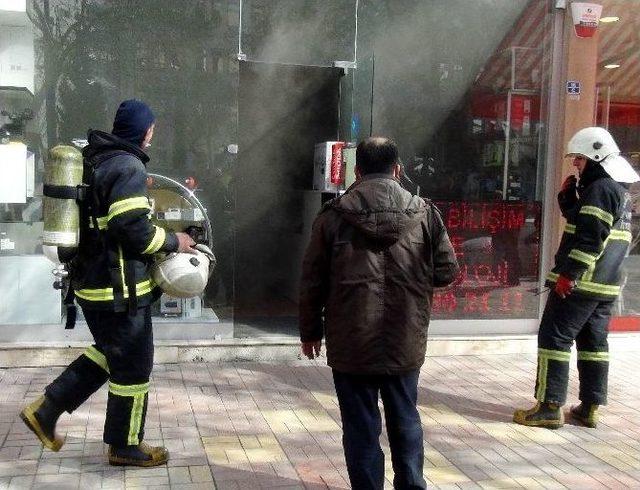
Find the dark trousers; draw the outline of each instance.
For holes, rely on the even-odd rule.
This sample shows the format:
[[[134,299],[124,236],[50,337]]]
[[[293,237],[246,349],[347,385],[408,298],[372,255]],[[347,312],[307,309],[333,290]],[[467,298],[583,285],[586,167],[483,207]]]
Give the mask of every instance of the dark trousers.
[[[70,413],[83,403],[106,382],[110,382],[104,433],[104,442],[116,446],[137,445],[143,438],[148,396],[149,380],[153,365],[153,337],[150,306],[138,310],[137,315],[131,316],[127,313],[115,313],[111,311],[83,311],[95,343],[67,367],[64,372],[45,389],[46,396]]]
[[[578,355],[578,368],[580,384],[579,400],[586,403],[602,405],[607,403],[607,393],[609,358],[607,337],[612,305],[612,301],[600,301],[573,294],[563,299],[552,291],[547,301],[540,326],[538,337],[538,367],[535,396],[540,401],[562,405],[566,402],[568,385],[570,350],[575,339]]]
[[[343,444],[348,472],[352,488],[360,490],[382,489],[384,485],[384,457],[379,440],[382,428],[382,423],[378,403],[378,393],[382,398],[394,472],[394,489],[423,489],[427,487],[423,475],[424,454],[422,426],[416,406],[419,370],[415,370],[402,375],[357,375],[342,373],[334,370],[333,375],[336,392],[339,403],[343,428]]]

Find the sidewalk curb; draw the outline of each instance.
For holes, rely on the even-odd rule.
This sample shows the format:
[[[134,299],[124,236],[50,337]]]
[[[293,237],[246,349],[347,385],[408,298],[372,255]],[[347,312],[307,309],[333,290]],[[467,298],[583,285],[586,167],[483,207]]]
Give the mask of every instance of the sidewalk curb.
[[[155,364],[165,364],[191,362],[232,362],[251,361],[266,362],[289,361],[299,359],[299,340],[289,337],[285,338],[213,340],[199,341],[155,341]],[[519,336],[495,336],[473,337],[433,336],[428,339],[427,357],[475,355],[535,354],[537,346],[535,335],[521,335]],[[88,344],[83,342],[59,343],[22,343],[0,344],[0,368],[65,366],[82,353]],[[608,336],[611,352],[640,351],[640,333],[613,333]]]

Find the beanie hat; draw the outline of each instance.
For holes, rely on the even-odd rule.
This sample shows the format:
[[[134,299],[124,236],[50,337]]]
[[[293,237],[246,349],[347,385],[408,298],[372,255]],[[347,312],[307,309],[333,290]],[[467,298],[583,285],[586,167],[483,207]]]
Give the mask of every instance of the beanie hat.
[[[122,102],[117,111],[114,120],[112,134],[121,138],[136,146],[140,146],[144,138],[147,131],[155,121],[155,117],[151,109],[144,102],[134,99],[130,99]]]

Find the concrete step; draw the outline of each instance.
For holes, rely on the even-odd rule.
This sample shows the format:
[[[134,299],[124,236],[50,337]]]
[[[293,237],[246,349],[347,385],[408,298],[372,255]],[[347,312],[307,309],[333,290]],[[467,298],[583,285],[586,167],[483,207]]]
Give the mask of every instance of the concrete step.
[[[270,362],[295,360],[299,358],[299,340],[290,336],[281,338],[231,339],[196,341],[181,341],[159,340],[155,342],[155,363],[160,364],[190,362],[218,362],[251,361]],[[535,335],[521,335],[519,336],[495,336],[473,337],[433,336],[429,338],[427,356],[481,355],[498,354],[535,354],[537,346]],[[50,342],[32,343],[0,343],[0,368],[62,366],[67,365],[87,348],[88,342]],[[640,333],[611,333],[609,339],[611,352],[640,351]]]

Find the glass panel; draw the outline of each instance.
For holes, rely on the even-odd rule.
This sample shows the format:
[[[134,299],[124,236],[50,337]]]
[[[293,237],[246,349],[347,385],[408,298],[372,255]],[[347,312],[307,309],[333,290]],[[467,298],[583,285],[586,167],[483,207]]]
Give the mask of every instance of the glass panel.
[[[355,58],[356,12],[357,0],[242,0],[241,52],[247,60],[274,63],[326,66],[333,66],[335,61],[347,61],[352,62]]]
[[[341,82],[344,78],[342,70],[334,68],[243,62],[240,67],[239,112],[239,160],[236,172],[236,283],[235,336],[242,337],[289,334],[297,335],[298,290],[303,254],[309,238],[312,223],[323,201],[336,195],[313,190],[314,170],[314,147],[319,142],[337,140],[341,106]]]
[[[50,316],[33,320],[40,323],[60,323],[60,293],[51,289],[51,266],[42,255],[42,175],[49,147],[85,139],[89,127],[109,131],[119,101],[134,97],[146,101],[154,110],[157,120],[148,169],[188,187],[203,204],[211,220],[214,250],[219,264],[201,302],[178,302],[171,311],[157,304],[154,314],[169,318],[169,323],[198,320],[205,328],[177,331],[181,337],[231,335],[233,304],[233,202],[232,173],[237,152],[237,116],[239,0],[199,0],[188,2],[161,0],[150,2],[105,2],[98,0],[31,1],[3,3],[20,7],[15,10],[0,10],[0,122],[3,144],[26,145],[26,151],[13,165],[26,175],[26,187],[20,198],[0,205],[0,230],[3,246],[0,252],[0,292],[10,305],[5,278],[20,273],[47,286],[24,290],[49,298],[58,307],[46,309]],[[153,215],[175,229],[199,222],[192,208],[178,198],[157,199],[160,215]],[[37,312],[29,312],[12,323],[31,322]],[[24,300],[15,302],[19,309],[25,304]]]
[[[438,204],[448,227],[463,271],[460,281],[448,291],[435,293],[434,312],[436,318],[534,318],[538,317],[539,297],[534,294],[539,280],[541,206],[546,134],[546,94],[549,81],[549,50],[552,34],[547,0],[506,0],[493,2],[436,2],[364,0],[360,2],[358,38],[358,67],[367,66],[373,75],[372,88],[366,89],[366,75],[361,75],[354,113],[373,116],[372,133],[391,137],[398,143],[408,176],[407,186]],[[372,106],[366,99],[371,94]]]
[[[624,0],[616,1],[608,0],[603,2],[603,17],[618,18],[618,21],[600,24],[598,31],[599,56],[597,77],[598,87],[598,124],[608,128],[625,156],[640,174],[640,39],[637,34],[637,27],[640,22],[640,13],[637,2],[633,0]],[[614,307],[614,314],[620,316],[640,316],[640,184],[634,184],[631,188],[633,207],[632,231],[633,237],[629,255],[625,260],[624,269],[623,290]],[[632,321],[620,324],[623,328],[640,329],[640,321]]]

